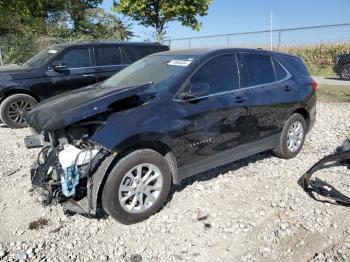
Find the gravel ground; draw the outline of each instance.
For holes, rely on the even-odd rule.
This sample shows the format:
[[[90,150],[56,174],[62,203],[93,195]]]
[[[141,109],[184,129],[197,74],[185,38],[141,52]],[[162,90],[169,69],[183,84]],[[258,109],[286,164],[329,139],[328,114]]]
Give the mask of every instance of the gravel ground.
[[[308,135],[302,152],[295,159],[283,160],[275,157],[268,153],[263,153],[218,169],[188,179],[180,186],[175,188],[170,200],[162,210],[148,220],[138,224],[129,226],[122,225],[110,218],[98,219],[91,219],[80,216],[65,216],[60,206],[42,207],[37,201],[37,196],[30,191],[29,167],[38,152],[26,150],[23,145],[23,137],[29,133],[29,129],[13,130],[4,127],[0,128],[0,148],[2,149],[0,161],[0,260],[10,261],[138,261],[137,253],[142,256],[142,261],[340,261],[350,261],[350,208],[316,201],[310,198],[297,184],[298,178],[314,163],[325,155],[331,153],[350,133],[350,104],[318,103],[318,119],[314,129]],[[322,176],[343,189],[350,195],[348,169],[339,166],[319,173]],[[208,218],[198,222],[195,211],[198,207],[208,213]],[[41,225],[36,230],[30,223],[41,219]]]

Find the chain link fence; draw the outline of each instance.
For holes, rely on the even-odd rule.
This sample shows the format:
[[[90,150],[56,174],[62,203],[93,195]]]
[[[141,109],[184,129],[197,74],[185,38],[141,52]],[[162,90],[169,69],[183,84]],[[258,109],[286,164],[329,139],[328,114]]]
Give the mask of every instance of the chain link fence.
[[[237,33],[231,34],[172,39],[168,39],[171,49],[195,48],[216,48],[241,47],[271,49],[297,55],[303,58],[309,69],[312,75],[331,77],[335,77],[350,80],[350,23],[343,24],[320,26],[280,29]],[[10,35],[5,36],[0,36],[0,65],[17,64],[23,63],[43,49],[55,44],[70,42],[75,40],[46,37]]]
[[[319,76],[332,77],[340,77],[344,79],[350,80],[350,22],[345,24],[305,27],[257,31],[218,35],[213,35],[197,37],[170,39],[170,43],[171,49],[198,48],[222,48],[237,47],[269,49],[297,55],[303,58],[309,69],[311,74]]]

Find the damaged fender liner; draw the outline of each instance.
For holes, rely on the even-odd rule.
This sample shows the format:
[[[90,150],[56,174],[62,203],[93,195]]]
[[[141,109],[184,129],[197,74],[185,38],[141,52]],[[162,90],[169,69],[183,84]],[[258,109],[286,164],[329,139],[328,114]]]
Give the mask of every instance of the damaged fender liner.
[[[350,140],[344,142],[343,146],[338,149],[336,153],[329,155],[325,157],[320,160],[315,164],[300,178],[298,182],[309,195],[314,199],[320,201],[314,196],[313,192],[317,193],[325,197],[330,198],[334,200],[339,204],[346,206],[350,206],[350,198],[339,191],[331,185],[327,183],[316,177],[314,178],[312,177],[313,173],[321,169],[331,167],[333,162],[349,165],[350,169]]]

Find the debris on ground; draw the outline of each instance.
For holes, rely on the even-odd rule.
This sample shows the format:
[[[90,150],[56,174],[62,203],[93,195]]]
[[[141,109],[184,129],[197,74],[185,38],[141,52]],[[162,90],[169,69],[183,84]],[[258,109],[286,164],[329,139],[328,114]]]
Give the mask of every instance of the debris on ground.
[[[29,224],[29,229],[32,230],[36,230],[44,228],[44,226],[48,225],[48,220],[44,218],[40,218],[40,219],[33,221]]]
[[[197,220],[200,221],[206,220],[208,217],[208,212],[200,208],[196,208],[195,211],[195,212],[197,216]]]

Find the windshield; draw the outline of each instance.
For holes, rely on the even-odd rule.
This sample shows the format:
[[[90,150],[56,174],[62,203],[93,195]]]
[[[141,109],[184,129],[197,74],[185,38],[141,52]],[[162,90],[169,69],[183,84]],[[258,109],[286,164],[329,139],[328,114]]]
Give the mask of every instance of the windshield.
[[[178,75],[182,72],[195,60],[195,56],[173,56],[165,55],[161,56],[155,55],[157,56],[148,56],[136,62],[113,76],[107,80],[102,85],[102,87],[122,89],[122,88],[150,83],[152,84],[150,89],[145,92],[158,92],[169,87],[176,79]]]
[[[44,65],[50,58],[56,54],[59,50],[55,48],[48,48],[43,50],[36,55],[34,56],[26,62],[23,64],[31,67],[40,67]]]

